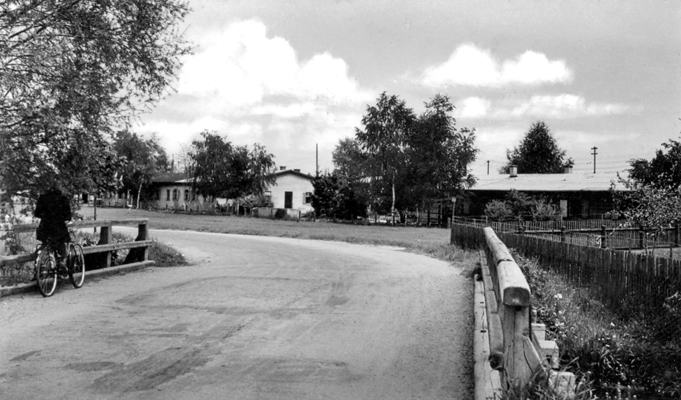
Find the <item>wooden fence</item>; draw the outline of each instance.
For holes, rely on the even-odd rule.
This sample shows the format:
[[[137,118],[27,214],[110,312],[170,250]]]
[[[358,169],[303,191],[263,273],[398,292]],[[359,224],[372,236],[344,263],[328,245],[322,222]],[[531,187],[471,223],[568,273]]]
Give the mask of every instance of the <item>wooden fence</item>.
[[[489,374],[491,378],[489,384],[492,391],[499,391],[493,386],[497,378],[502,387],[514,387],[527,385],[538,370],[542,369],[555,383],[555,388],[565,394],[574,393],[574,375],[570,373],[551,371],[559,366],[559,353],[555,341],[544,339],[545,325],[531,322],[531,298],[529,286],[525,277],[502,241],[497,237],[492,228],[469,228],[467,232],[475,234],[487,258],[481,262],[481,278],[483,282],[482,294],[484,297],[486,322],[479,331],[488,338],[489,365],[492,369],[499,371],[499,375]],[[480,391],[476,388],[476,398],[486,398],[490,394],[479,395]],[[476,382],[476,385],[488,386],[487,382]]]
[[[123,263],[127,265],[142,265],[154,263],[148,257],[148,249],[152,242],[148,237],[148,219],[124,219],[122,220],[98,220],[78,221],[67,224],[70,229],[99,228],[99,240],[96,245],[83,247],[83,251],[86,257],[86,266],[87,270],[110,267],[112,263],[112,252],[120,250],[130,249]],[[137,236],[134,241],[114,243],[112,239],[112,227],[119,225],[137,225],[138,229]],[[35,258],[35,252],[9,256],[0,256],[0,269],[15,265],[33,262]],[[18,233],[35,231],[37,224],[19,224],[12,227],[13,231]]]
[[[455,222],[463,224],[480,227],[491,226],[497,233],[514,233],[537,236],[551,240],[583,246],[632,250],[639,249],[681,247],[681,228],[678,224],[658,230],[641,228],[627,227],[623,222],[603,219],[566,221],[489,221],[478,218],[456,217]],[[595,226],[600,222],[601,226]]]
[[[653,312],[658,313],[667,297],[681,290],[681,260],[607,249],[581,246],[534,236],[509,233],[498,233],[499,238],[509,247],[513,248],[525,256],[537,258],[539,262],[564,276],[576,287],[589,289],[592,296],[596,297],[614,311],[623,312]],[[451,243],[470,248],[481,248],[484,244],[481,239],[482,228],[467,225],[455,224],[452,228]]]

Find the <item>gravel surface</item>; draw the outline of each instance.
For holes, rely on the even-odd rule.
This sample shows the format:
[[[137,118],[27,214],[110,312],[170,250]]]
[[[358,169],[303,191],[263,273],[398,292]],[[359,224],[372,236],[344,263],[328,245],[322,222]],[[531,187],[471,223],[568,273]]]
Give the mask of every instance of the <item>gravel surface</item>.
[[[0,399],[391,399],[470,399],[472,391],[472,283],[462,275],[463,268],[396,248],[331,242],[179,231],[152,231],[153,236],[181,250],[194,265],[170,268],[153,267],[139,272],[87,281],[81,290],[62,285],[53,297],[44,300],[38,293],[0,299]]]

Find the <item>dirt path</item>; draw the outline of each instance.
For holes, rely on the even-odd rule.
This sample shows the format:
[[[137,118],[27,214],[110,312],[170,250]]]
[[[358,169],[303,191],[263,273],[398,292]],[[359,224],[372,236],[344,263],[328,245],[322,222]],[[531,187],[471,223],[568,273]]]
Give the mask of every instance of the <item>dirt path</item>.
[[[83,288],[75,291],[64,284],[50,300],[31,294],[0,299],[0,398],[5,399],[138,399],[468,399],[471,395],[471,283],[461,275],[461,269],[440,261],[391,248],[305,240],[172,231],[152,231],[153,235],[183,251],[195,266],[154,269],[87,282]]]

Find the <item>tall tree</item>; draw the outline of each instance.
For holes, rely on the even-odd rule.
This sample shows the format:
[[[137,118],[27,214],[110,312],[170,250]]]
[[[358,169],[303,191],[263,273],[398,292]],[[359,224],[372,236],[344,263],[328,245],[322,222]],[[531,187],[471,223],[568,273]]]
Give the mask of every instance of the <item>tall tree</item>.
[[[630,162],[629,176],[638,184],[658,188],[664,188],[674,190],[681,186],[681,142],[671,139],[666,143],[662,143],[662,149],[658,149],[655,155],[650,161],[641,158],[632,160]]]
[[[564,168],[574,166],[574,161],[570,158],[566,158],[566,152],[560,149],[549,128],[543,121],[538,121],[532,124],[519,146],[507,151],[507,157],[508,161],[507,165],[502,168],[502,172],[508,173],[511,165],[516,165],[518,169],[518,173],[559,173],[563,172]]]
[[[378,98],[375,105],[368,106],[362,119],[363,129],[356,128],[355,133],[356,138],[364,151],[371,155],[368,159],[371,171],[370,176],[374,206],[381,208],[387,187],[390,191],[390,212],[394,214],[396,207],[396,192],[397,178],[404,165],[405,157],[405,141],[416,120],[413,110],[407,107],[404,101],[394,95],[388,96],[384,91]]]
[[[475,180],[469,170],[469,166],[475,159],[478,150],[475,147],[475,131],[467,128],[457,130],[455,120],[452,114],[454,107],[449,98],[438,94],[425,104],[425,112],[419,116],[415,128],[407,138],[410,181],[414,199],[422,202],[426,199],[448,197],[452,196],[463,187],[472,185]]]
[[[209,197],[239,198],[248,195],[260,195],[265,191],[267,186],[273,182],[274,178],[271,173],[274,167],[274,157],[261,145],[254,145],[250,151],[247,146],[234,146],[215,132],[205,131],[201,133],[201,139],[193,141],[192,145],[193,149],[189,156],[192,164],[190,168],[194,181],[194,186],[199,194]]]
[[[139,137],[136,133],[132,133],[127,130],[116,132],[114,139],[114,148],[121,161],[122,165],[120,171],[121,185],[119,189],[128,192],[136,193],[136,207],[139,208],[140,201],[144,187],[151,183],[152,176],[160,172],[166,172],[169,166],[167,156],[163,148],[160,146],[155,138],[147,139]]]
[[[0,10],[0,149],[0,183],[11,192],[24,189],[40,191],[46,181],[61,181],[65,187],[81,191],[103,183],[100,161],[108,156],[111,132],[122,125],[138,110],[148,109],[164,92],[180,66],[180,57],[189,51],[176,28],[188,10],[184,2],[177,0],[67,0],[5,0]],[[74,178],[64,165],[79,165],[79,177]]]

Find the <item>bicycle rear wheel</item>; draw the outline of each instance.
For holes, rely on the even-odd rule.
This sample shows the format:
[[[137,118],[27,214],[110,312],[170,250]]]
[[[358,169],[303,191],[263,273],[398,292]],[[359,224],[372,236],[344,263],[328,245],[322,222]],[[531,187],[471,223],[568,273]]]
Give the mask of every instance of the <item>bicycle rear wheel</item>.
[[[35,264],[36,278],[38,288],[41,294],[45,297],[51,296],[55,291],[57,284],[57,261],[52,251],[42,250],[38,253]]]
[[[67,257],[69,279],[75,288],[79,288],[83,285],[85,277],[85,267],[83,250],[81,245],[73,243],[70,243],[68,247],[68,259]]]

